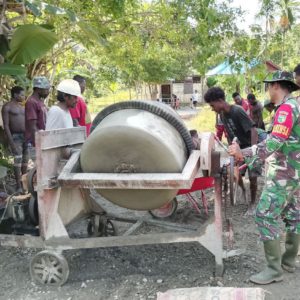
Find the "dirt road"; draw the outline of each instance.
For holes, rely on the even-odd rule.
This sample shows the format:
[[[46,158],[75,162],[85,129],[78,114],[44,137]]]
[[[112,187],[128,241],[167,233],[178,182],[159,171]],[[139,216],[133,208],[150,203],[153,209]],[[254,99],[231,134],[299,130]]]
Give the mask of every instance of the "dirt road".
[[[156,299],[156,292],[174,288],[209,286],[249,287],[253,286],[248,280],[249,276],[260,269],[264,262],[262,246],[258,239],[257,232],[252,218],[242,216],[247,206],[240,203],[234,210],[235,248],[246,249],[242,255],[225,260],[225,272],[223,278],[213,278],[214,260],[212,255],[197,243],[189,243],[116,248],[68,251],[64,253],[69,263],[70,269],[70,276],[68,282],[60,288],[54,288],[36,285],[30,280],[29,265],[31,259],[37,251],[25,249],[7,248],[1,248],[0,265],[1,282],[0,299],[22,300],[51,299],[64,300],[87,299],[91,300],[108,299]],[[300,299],[300,270],[299,265],[295,274],[285,274],[284,282],[270,285],[264,287],[268,292],[266,299],[284,300],[295,300]],[[195,213],[183,199],[178,212],[186,217],[192,217]],[[78,230],[83,230],[82,223]]]

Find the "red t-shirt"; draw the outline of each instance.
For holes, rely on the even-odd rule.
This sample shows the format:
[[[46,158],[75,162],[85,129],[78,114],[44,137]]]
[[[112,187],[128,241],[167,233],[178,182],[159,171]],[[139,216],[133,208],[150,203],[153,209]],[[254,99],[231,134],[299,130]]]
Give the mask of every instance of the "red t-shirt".
[[[38,130],[45,130],[46,120],[47,114],[47,110],[46,106],[43,101],[40,100],[33,95],[31,95],[27,100],[25,104],[25,133],[26,141],[29,142],[33,142],[29,139],[31,139],[31,133],[29,130],[28,125],[28,121],[31,120],[37,120],[36,125]]]
[[[250,115],[250,109],[248,101],[244,99],[242,99],[242,105],[241,105],[246,113],[248,114],[246,115]]]
[[[87,106],[85,102],[82,97],[77,97],[77,103],[75,108],[70,108],[69,110],[72,117],[72,119],[77,119],[80,126],[85,126],[86,128],[87,136],[88,136],[90,132],[91,122],[91,118],[87,108]]]

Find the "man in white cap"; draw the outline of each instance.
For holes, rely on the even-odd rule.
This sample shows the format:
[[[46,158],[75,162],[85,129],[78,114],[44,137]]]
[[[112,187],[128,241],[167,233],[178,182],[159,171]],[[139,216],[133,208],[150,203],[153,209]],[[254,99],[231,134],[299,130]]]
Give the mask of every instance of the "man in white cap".
[[[80,87],[78,82],[72,79],[65,79],[58,84],[57,89],[57,98],[58,102],[57,105],[53,105],[48,112],[46,126],[46,130],[50,130],[66,128],[73,128],[73,121],[70,113],[69,108],[75,108],[77,101],[77,97],[81,95]]]

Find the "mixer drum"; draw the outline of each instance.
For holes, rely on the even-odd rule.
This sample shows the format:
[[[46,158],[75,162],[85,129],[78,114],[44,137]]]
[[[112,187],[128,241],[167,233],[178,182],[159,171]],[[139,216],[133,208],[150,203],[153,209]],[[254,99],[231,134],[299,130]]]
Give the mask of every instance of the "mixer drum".
[[[86,173],[181,173],[193,146],[191,136],[178,115],[165,104],[151,101],[129,101],[115,104],[108,107],[98,114],[92,125],[92,132],[82,147],[80,159],[82,171]],[[154,189],[105,189],[97,190],[104,198],[122,207],[138,210],[148,210],[161,207],[175,197],[178,190]]]

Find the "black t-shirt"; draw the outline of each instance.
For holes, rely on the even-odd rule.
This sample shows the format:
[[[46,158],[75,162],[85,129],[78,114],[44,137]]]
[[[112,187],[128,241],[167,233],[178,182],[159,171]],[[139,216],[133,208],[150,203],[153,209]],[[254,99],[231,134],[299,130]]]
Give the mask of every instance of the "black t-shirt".
[[[223,112],[220,115],[221,119],[224,124],[230,143],[234,137],[237,137],[239,141],[241,149],[247,148],[247,147],[251,146],[251,130],[254,125],[253,121],[249,117],[243,109],[242,107],[236,105],[232,105],[230,109],[229,113]]]

